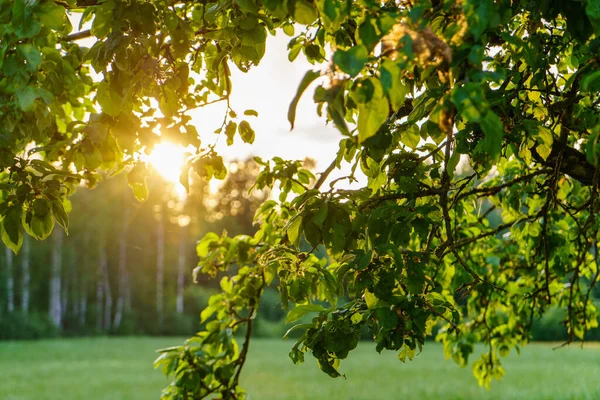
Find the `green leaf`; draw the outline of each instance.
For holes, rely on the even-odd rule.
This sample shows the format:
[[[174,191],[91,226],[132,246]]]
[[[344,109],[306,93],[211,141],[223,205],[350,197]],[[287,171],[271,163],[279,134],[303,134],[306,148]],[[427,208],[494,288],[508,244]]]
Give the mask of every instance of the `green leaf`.
[[[238,130],[241,137],[244,142],[252,144],[254,142],[255,138],[255,132],[250,125],[246,120],[242,120],[238,126]]]
[[[286,35],[291,37],[294,36],[294,25],[287,23],[283,25],[283,31]]]
[[[367,48],[369,52],[373,50],[378,42],[379,42],[382,36],[378,31],[377,25],[377,21],[375,18],[367,17],[360,25],[357,31],[357,37],[359,40],[359,42]]]
[[[545,144],[540,144],[536,146],[536,150],[539,156],[545,161],[549,156],[551,152],[551,147]]]
[[[285,339],[294,331],[300,329],[307,329],[312,327],[313,325],[308,323],[306,324],[299,324],[295,325],[286,331],[286,332],[283,337],[283,339]]]
[[[16,255],[21,247],[23,241],[23,237],[20,229],[21,225],[21,219],[20,210],[16,208],[11,208],[6,215],[2,221],[1,228],[1,234],[2,240],[6,246],[12,250]]]
[[[300,83],[295,96],[292,101],[289,107],[288,114],[288,120],[291,125],[291,130],[293,130],[294,126],[297,106],[303,93],[310,84],[320,76],[320,71],[316,71],[310,70],[304,76]]]
[[[54,227],[54,219],[52,213],[48,212],[47,214],[43,216],[33,215],[31,221],[31,230],[34,234],[34,236],[40,240],[46,239],[51,233]]]
[[[589,73],[584,76],[581,81],[581,91],[588,93],[595,93],[600,91],[600,69]]]
[[[235,133],[237,130],[238,125],[237,123],[233,121],[229,121],[225,129],[225,133],[227,140],[227,145],[230,146],[234,143],[234,139]]]
[[[254,0],[236,0],[236,2],[239,6],[242,11],[249,13],[254,13],[258,12],[258,7]]]
[[[50,211],[50,204],[47,199],[41,198],[37,198],[33,201],[32,208],[33,206],[34,215],[40,217],[45,217]]]
[[[54,217],[56,221],[65,231],[68,235],[69,221],[68,216],[61,201],[59,200],[53,200],[52,203],[52,210]]]
[[[414,150],[417,148],[421,139],[420,135],[420,131],[419,127],[415,124],[408,126],[405,130],[401,132],[400,137],[400,141],[407,146]]]
[[[318,228],[322,228],[325,221],[327,217],[328,211],[328,206],[326,202],[320,202],[320,206],[314,216],[313,215],[312,221]]]
[[[369,78],[360,84],[372,87],[372,94],[370,98],[367,102],[362,102],[358,104],[358,112],[359,112],[357,125],[359,142],[362,142],[375,134],[380,127],[387,119],[389,112],[389,103],[383,92],[380,82],[374,78]]]
[[[595,166],[598,166],[598,161],[600,157],[599,150],[600,135],[598,131],[597,131],[589,135],[585,148],[586,157],[589,163]]]
[[[586,8],[586,12],[587,16],[591,19],[598,20],[600,20],[600,0],[587,0]]]
[[[318,14],[317,10],[314,5],[310,2],[305,0],[294,0],[294,10],[293,12],[294,18],[298,23],[306,25],[312,24],[318,18]]]
[[[480,122],[481,129],[484,131],[485,137],[477,146],[478,151],[488,154],[493,161],[497,160],[501,153],[503,141],[504,133],[503,125],[499,117],[493,111],[488,111],[485,116]]]
[[[296,214],[288,224],[286,231],[290,242],[297,246],[298,246],[300,240],[300,236],[302,223],[302,219],[299,214]]]
[[[251,116],[259,117],[257,116],[259,115],[257,111],[252,109],[248,109],[244,111],[244,115]]]
[[[357,324],[361,322],[362,322],[363,317],[361,313],[357,312],[353,314],[352,313],[351,320],[352,324]]]
[[[36,101],[38,97],[38,92],[35,87],[26,86],[19,89],[16,94],[17,102],[20,108],[24,112],[30,112],[35,111],[36,107]]]
[[[379,301],[379,299],[372,293],[367,290],[365,290],[364,295],[365,302],[368,308],[368,309],[372,310],[376,308]]]
[[[17,50],[20,55],[26,60],[28,70],[32,71],[36,71],[42,60],[41,53],[37,48],[30,44],[22,44],[17,46]]]
[[[58,5],[53,2],[44,2],[38,9],[36,13],[39,18],[42,25],[54,30],[59,31],[68,21],[67,16],[64,7]]]
[[[446,171],[451,179],[454,178],[454,173],[458,164],[460,160],[460,153],[456,151],[454,151],[451,156],[446,167]]]
[[[401,70],[397,63],[391,60],[385,60],[380,67],[380,81],[385,92],[389,99],[392,110],[397,111],[404,102],[409,91],[408,87],[407,87],[400,82]]]
[[[41,31],[41,24],[37,18],[33,15],[32,10],[37,3],[24,0],[15,0],[13,3],[12,11],[13,15],[9,22],[14,26],[14,32],[18,38],[30,38],[35,36]],[[7,1],[6,5],[11,4]]]
[[[286,324],[294,322],[300,319],[306,315],[311,312],[320,312],[326,310],[323,306],[315,304],[306,304],[302,305],[298,305],[293,309],[289,312],[286,318]]]
[[[116,8],[114,0],[108,0],[98,6],[94,7],[95,11],[95,15],[91,29],[91,34],[98,38],[102,38],[108,35],[112,27],[112,24],[115,22],[114,17],[114,9]]]
[[[452,101],[456,106],[461,116],[470,122],[479,122],[482,117],[482,113],[485,107],[485,101],[480,84],[476,83],[470,83],[463,86],[456,86],[452,93]]]
[[[109,84],[105,82],[100,82],[98,86],[96,99],[98,103],[102,108],[103,112],[113,117],[117,117],[121,113],[122,107],[121,103],[123,99],[119,99],[117,94],[113,92]]]
[[[398,359],[403,362],[406,362],[406,359],[408,356],[409,360],[413,360],[415,356],[416,352],[416,348],[412,349],[408,346],[404,345],[402,349],[399,353],[398,355]]]
[[[128,183],[132,190],[137,200],[143,202],[147,200],[148,196],[148,189],[147,185],[146,180],[147,171],[145,167],[140,164],[135,165],[127,176]]]
[[[219,236],[213,232],[209,232],[200,240],[196,248],[197,253],[198,257],[202,258],[207,256],[211,249],[212,244],[219,241]]]
[[[367,49],[364,45],[353,46],[350,50],[345,51],[340,49],[335,52],[333,56],[333,62],[344,72],[354,77],[359,74],[369,59],[369,54]]]

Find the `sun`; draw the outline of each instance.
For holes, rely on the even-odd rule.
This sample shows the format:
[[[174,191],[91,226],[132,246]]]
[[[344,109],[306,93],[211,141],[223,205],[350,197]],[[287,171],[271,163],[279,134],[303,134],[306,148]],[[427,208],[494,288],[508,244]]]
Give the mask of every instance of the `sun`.
[[[174,144],[172,143],[164,142],[155,145],[147,160],[154,170],[163,176],[167,180],[173,183],[179,183],[180,176],[185,160],[186,149],[179,145]]]

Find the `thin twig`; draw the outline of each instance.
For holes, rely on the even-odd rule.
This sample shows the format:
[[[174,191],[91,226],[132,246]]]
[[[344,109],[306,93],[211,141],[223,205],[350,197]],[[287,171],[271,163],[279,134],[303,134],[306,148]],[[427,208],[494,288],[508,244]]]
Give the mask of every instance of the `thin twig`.
[[[67,41],[74,41],[92,37],[91,30],[89,30],[91,29],[85,30],[74,33],[67,36],[64,40]]]
[[[327,178],[336,166],[336,160],[333,160],[331,163],[324,172],[321,173],[319,178],[315,184],[313,188],[313,189],[318,190],[323,185]]]

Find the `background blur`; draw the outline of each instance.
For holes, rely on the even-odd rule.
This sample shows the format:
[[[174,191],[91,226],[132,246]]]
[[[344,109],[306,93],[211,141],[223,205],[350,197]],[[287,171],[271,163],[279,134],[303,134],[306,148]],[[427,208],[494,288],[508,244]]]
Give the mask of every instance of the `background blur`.
[[[141,203],[135,200],[122,175],[103,180],[92,190],[79,190],[72,198],[71,225],[67,236],[58,226],[49,240],[39,242],[27,237],[21,252],[15,257],[7,248],[3,248],[0,275],[0,339],[33,339],[62,336],[125,335],[192,335],[199,330],[199,315],[211,294],[217,291],[219,280],[200,275],[198,283],[192,282],[192,271],[196,265],[195,244],[208,231],[253,235],[252,220],[255,210],[269,193],[247,193],[260,169],[252,159],[231,162],[229,176],[218,186],[211,186],[195,178],[187,195],[172,182],[155,173],[149,182],[150,194],[148,201]],[[277,290],[270,287],[262,298],[255,335],[259,337],[283,337],[286,311],[282,309]],[[532,334],[535,341],[559,341],[567,339],[566,329],[561,323],[562,310],[550,310],[544,318],[535,322]],[[588,340],[600,340],[600,329],[589,331]],[[497,216],[491,214],[491,224],[495,225]],[[308,159],[308,167],[315,166]]]

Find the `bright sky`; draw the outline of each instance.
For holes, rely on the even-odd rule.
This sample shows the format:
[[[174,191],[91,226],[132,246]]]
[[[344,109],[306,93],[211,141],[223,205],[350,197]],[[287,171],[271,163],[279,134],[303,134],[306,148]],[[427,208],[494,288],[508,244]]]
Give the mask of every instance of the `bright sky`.
[[[302,159],[309,157],[317,162],[316,172],[323,171],[335,157],[342,136],[333,126],[325,124],[325,118],[318,117],[312,97],[317,83],[313,83],[305,92],[297,108],[296,119],[294,131],[290,132],[290,125],[287,119],[288,107],[304,74],[310,69],[319,69],[319,66],[311,65],[301,53],[293,63],[287,60],[287,44],[291,38],[280,32],[276,37],[269,36],[267,40],[266,53],[259,66],[253,68],[247,73],[240,72],[232,63],[232,94],[230,98],[232,106],[240,118],[247,118],[256,132],[255,142],[251,145],[243,143],[238,135],[233,146],[227,146],[224,135],[220,138],[212,132],[220,126],[223,119],[225,107],[224,103],[219,103],[191,112],[192,120],[206,146],[217,141],[217,150],[226,160],[241,159],[255,155],[267,159],[277,156],[287,159]],[[164,168],[158,164],[166,165],[172,161],[175,152],[171,148],[163,149],[164,157],[157,155],[152,163],[160,169],[169,169],[161,173],[171,180],[176,173],[174,164]],[[253,109],[259,112],[259,117],[246,117],[241,114],[247,109]],[[349,168],[344,168],[344,171],[333,171],[329,180],[348,174]],[[79,21],[80,14],[70,14],[71,21],[76,32]],[[80,44],[89,46],[93,45],[93,39],[85,39]],[[82,29],[89,29],[89,22]],[[341,182],[340,186],[348,186]]]
[[[320,118],[316,112],[316,106],[312,100],[314,85],[307,89],[298,106],[294,131],[290,132],[290,125],[287,119],[288,107],[304,74],[310,69],[320,68],[309,64],[302,54],[293,62],[288,61],[286,48],[290,38],[282,33],[268,38],[266,53],[259,66],[253,68],[247,73],[241,72],[232,66],[232,83],[233,89],[231,99],[232,107],[240,114],[246,109],[254,109],[259,112],[259,117],[246,117],[256,131],[255,143],[251,145],[245,144],[237,137],[233,146],[227,147],[224,138],[219,139],[218,150],[227,158],[242,158],[251,154],[266,158],[271,158],[276,155],[286,159],[303,159],[309,156],[317,161],[319,169],[324,169],[335,158],[339,140],[343,137],[331,126],[326,126],[324,118]],[[217,104],[208,109],[192,111],[193,121],[204,140],[216,140],[216,136],[205,135],[220,126],[225,105]]]

